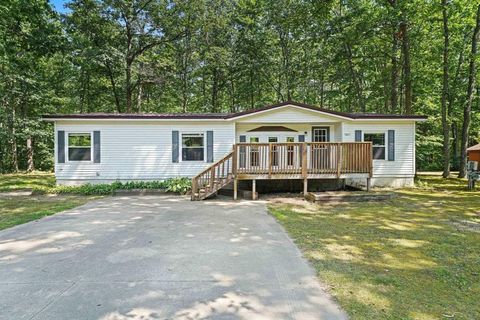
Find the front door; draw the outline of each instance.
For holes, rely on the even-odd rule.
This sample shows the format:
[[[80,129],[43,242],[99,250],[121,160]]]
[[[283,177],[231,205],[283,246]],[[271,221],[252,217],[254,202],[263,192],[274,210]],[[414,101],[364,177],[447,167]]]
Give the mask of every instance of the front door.
[[[329,172],[331,168],[330,153],[330,149],[327,145],[317,144],[313,144],[311,148],[311,164],[314,171],[318,173],[324,173]],[[312,142],[316,142],[321,143],[330,141],[330,127],[312,127]]]
[[[330,132],[329,127],[313,127],[312,130],[312,142],[329,142],[330,140]]]

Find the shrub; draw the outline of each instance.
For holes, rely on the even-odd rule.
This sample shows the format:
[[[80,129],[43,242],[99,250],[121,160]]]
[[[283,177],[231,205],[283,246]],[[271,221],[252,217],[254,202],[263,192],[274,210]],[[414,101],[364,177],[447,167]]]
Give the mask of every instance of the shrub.
[[[163,182],[164,184],[165,190],[168,192],[184,194],[188,192],[191,188],[191,180],[187,178],[171,178],[173,179],[168,179]]]
[[[108,195],[112,194],[117,190],[146,189],[161,189],[167,192],[185,194],[191,189],[191,180],[187,178],[173,178],[162,181],[132,181],[123,183],[118,181],[110,184],[88,184],[77,186],[66,186],[44,187],[35,187],[32,192],[35,194],[71,194],[94,195]]]

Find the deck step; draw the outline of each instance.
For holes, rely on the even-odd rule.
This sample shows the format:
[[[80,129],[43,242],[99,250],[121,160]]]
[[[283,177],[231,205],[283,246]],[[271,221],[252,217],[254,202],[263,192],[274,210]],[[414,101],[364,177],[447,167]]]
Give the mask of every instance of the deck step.
[[[354,191],[341,191],[339,192],[318,192],[316,193],[310,192],[304,197],[308,201],[317,203],[328,202],[352,202],[375,201],[383,201],[392,199],[398,195],[393,192],[376,192]]]

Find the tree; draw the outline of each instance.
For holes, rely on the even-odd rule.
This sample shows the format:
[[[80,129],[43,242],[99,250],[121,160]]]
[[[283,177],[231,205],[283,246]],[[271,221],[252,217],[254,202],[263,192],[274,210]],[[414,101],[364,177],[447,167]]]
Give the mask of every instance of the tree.
[[[442,14],[444,43],[443,52],[443,85],[441,103],[442,126],[443,132],[443,172],[442,177],[447,178],[450,174],[450,125],[448,117],[447,102],[449,98],[449,38],[448,21],[447,0],[442,0]]]
[[[461,148],[461,159],[459,171],[459,177],[461,178],[465,177],[466,173],[467,155],[467,151],[469,140],[469,135],[471,116],[473,99],[476,88],[476,57],[478,49],[478,44],[480,33],[480,4],[477,9],[476,19],[476,23],[472,37],[471,48],[468,78],[467,97],[467,101],[464,108],[463,119],[462,133]]]

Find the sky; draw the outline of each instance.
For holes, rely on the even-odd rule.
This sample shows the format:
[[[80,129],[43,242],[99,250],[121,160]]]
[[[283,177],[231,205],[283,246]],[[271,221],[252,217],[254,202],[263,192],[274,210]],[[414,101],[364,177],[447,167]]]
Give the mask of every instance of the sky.
[[[50,2],[52,6],[57,12],[62,13],[66,13],[70,11],[64,7],[64,4],[70,1],[66,0],[50,0]]]

